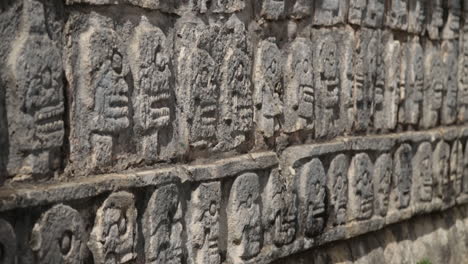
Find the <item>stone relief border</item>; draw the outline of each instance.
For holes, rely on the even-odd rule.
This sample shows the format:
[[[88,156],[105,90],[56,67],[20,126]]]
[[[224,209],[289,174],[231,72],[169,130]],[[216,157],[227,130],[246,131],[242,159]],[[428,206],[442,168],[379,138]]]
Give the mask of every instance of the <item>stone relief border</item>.
[[[16,235],[14,230],[21,227],[8,222],[19,211],[33,209],[34,220],[26,226],[32,231],[30,255],[40,263],[59,263],[63,261],[78,261],[92,255],[98,264],[111,260],[120,263],[141,259],[150,262],[181,263],[264,263],[334,241],[355,237],[410,218],[416,215],[440,211],[468,202],[467,171],[468,127],[449,127],[443,129],[368,137],[340,138],[332,142],[289,147],[278,155],[272,152],[254,153],[197,165],[186,165],[122,174],[101,175],[73,182],[44,185],[33,188],[1,189],[0,194],[0,210],[3,214],[0,229],[9,240],[0,243],[10,249],[15,237],[18,244],[30,242],[22,235]],[[91,206],[84,208],[79,205],[83,201],[92,202]],[[137,250],[137,243],[144,243],[144,250]],[[59,216],[70,223],[56,222]]]

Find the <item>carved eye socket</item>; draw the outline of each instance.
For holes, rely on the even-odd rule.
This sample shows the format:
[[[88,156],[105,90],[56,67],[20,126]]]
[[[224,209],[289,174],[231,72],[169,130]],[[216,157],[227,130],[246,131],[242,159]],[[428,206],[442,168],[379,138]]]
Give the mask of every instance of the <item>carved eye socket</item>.
[[[112,67],[115,72],[119,74],[121,73],[122,69],[122,58],[120,54],[116,53],[114,53],[112,59]]]
[[[302,65],[304,73],[308,73],[309,71],[309,65],[310,65],[308,60],[306,58],[303,62],[303,65]]]
[[[42,84],[43,84],[45,89],[53,88],[52,87],[52,81],[51,72],[49,68],[47,68],[43,74],[42,77]]]
[[[216,207],[216,203],[214,202],[212,202],[210,206],[210,213],[213,217],[215,215],[217,210]]]
[[[277,65],[276,64],[276,60],[274,60],[271,62],[270,69],[273,74],[275,74],[277,69],[276,70]]]
[[[62,235],[61,239],[60,240],[60,250],[63,255],[67,255],[70,251],[72,246],[72,236],[73,236],[71,231],[65,231]]]

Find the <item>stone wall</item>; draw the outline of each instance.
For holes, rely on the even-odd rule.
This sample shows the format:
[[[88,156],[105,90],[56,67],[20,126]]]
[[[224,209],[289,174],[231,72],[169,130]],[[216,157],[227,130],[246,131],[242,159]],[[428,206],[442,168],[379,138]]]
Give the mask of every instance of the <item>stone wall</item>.
[[[269,263],[304,251],[348,243],[371,232],[385,232],[389,225],[405,227],[404,222],[463,209],[468,200],[468,76],[468,1],[374,0],[3,0],[0,4],[0,220],[0,263]]]

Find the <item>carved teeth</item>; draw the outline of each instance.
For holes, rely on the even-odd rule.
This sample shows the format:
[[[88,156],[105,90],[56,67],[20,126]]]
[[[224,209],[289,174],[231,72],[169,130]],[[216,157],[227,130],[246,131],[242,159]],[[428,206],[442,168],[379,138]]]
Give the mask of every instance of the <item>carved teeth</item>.
[[[55,121],[54,121],[43,124],[37,126],[38,131],[42,133],[48,133],[58,131],[63,129],[63,121],[59,120]]]
[[[304,85],[302,86],[301,86],[303,93],[303,98],[305,102],[314,103],[314,90],[313,88],[309,86]]]

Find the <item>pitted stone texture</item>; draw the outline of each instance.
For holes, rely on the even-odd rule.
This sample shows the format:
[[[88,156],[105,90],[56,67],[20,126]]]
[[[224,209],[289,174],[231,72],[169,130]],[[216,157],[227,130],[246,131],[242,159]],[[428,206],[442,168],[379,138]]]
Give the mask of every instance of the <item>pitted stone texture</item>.
[[[312,32],[314,43],[314,57],[313,61],[314,77],[314,85],[317,101],[315,105],[316,121],[315,137],[320,138],[331,138],[341,134],[345,129],[345,125],[348,121],[345,114],[350,106],[351,95],[350,86],[342,86],[344,79],[342,72],[346,65],[349,65],[352,56],[346,53],[352,51],[339,44],[343,42],[349,43],[349,33],[352,31],[348,28],[338,30],[330,29],[317,29]]]
[[[443,6],[445,10],[447,10],[448,14],[443,28],[441,34],[442,39],[454,39],[458,38],[461,23],[462,7],[462,0],[449,0],[445,1]]]
[[[220,106],[220,117],[218,121],[218,139],[219,143],[216,149],[221,150],[229,150],[237,148],[246,144],[252,135],[253,131],[253,106],[251,73],[252,69],[251,54],[252,52],[251,41],[245,25],[237,16],[233,15],[217,32],[216,43],[214,46],[213,56],[218,65],[216,68],[216,80],[220,87],[219,108]]]
[[[122,264],[127,263],[136,259],[137,255],[136,249],[138,232],[137,221],[137,210],[135,207],[135,199],[133,194],[123,191],[112,193],[103,203],[97,211],[93,229],[87,244],[93,255],[94,263],[99,264],[104,264],[111,263]]]
[[[374,194],[373,171],[373,164],[369,157],[366,153],[360,153],[355,155],[351,161],[348,173],[349,187],[349,192],[350,196],[349,201],[349,206],[351,218],[357,220],[363,220],[371,218],[374,212]]]
[[[306,0],[296,0],[291,8],[293,10],[289,10],[289,14],[292,18],[299,19],[305,18],[313,15],[313,5],[314,1]]]
[[[254,89],[255,119],[257,126],[257,131],[261,132],[267,138],[272,137],[279,129],[279,119],[283,110],[283,104],[281,100],[280,94],[283,89],[283,71],[282,67],[283,63],[282,56],[274,38],[269,38],[260,42],[257,49],[254,67],[254,74],[253,78],[254,82]]]
[[[179,131],[181,142],[187,150],[188,147],[209,149],[215,147],[218,141],[217,134],[217,125],[219,118],[219,86],[216,82],[215,75],[215,61],[209,52],[208,42],[212,40],[208,27],[198,20],[183,21],[177,26],[176,53],[176,62],[177,68],[176,72],[177,82],[177,100],[179,108]]]
[[[228,259],[234,263],[242,263],[258,255],[263,247],[262,240],[263,235],[261,210],[260,205],[260,190],[259,177],[256,173],[248,172],[238,176],[232,186],[227,207],[228,229]]]
[[[330,213],[329,218],[331,222],[334,226],[341,225],[345,224],[348,218],[348,181],[347,174],[348,176],[349,158],[344,154],[337,154],[331,162],[328,171],[327,176],[328,184],[327,182],[328,189],[330,193],[329,198],[329,203]]]
[[[450,147],[448,143],[444,141],[439,141],[436,146],[434,151],[432,165],[433,163],[433,174],[435,179],[436,185],[436,196],[440,199],[445,200],[449,198],[450,192],[450,178],[449,169],[450,151]]]
[[[408,29],[408,12],[409,12],[408,8],[409,2],[411,0],[390,0],[388,6],[386,16],[385,24],[389,27],[396,30],[402,30],[404,31]]]
[[[450,161],[449,167],[450,165],[450,180],[452,185],[454,198],[458,197],[461,194],[462,190],[463,174],[462,176],[463,170],[462,164],[463,162],[463,147],[460,141],[459,140],[455,140],[451,146]]]
[[[465,147],[463,153],[463,158],[462,163],[463,169],[462,167],[463,173],[463,178],[462,176],[463,181],[462,186],[462,190],[463,194],[467,194],[468,192],[468,143],[467,145],[465,141]]]
[[[428,35],[429,39],[439,39],[440,37],[440,33],[444,24],[443,18],[444,12],[442,5],[443,0],[433,0],[431,1],[427,1],[427,4],[426,2],[428,12],[426,22],[426,28]]]
[[[71,114],[70,123],[70,141],[72,142],[70,158],[76,168],[87,171],[106,170],[112,165],[120,161],[117,156],[121,151],[117,151],[118,139],[121,135],[129,132],[130,121],[129,112],[129,88],[125,78],[128,72],[128,65],[124,56],[122,42],[112,25],[112,21],[100,15],[93,13],[88,20],[89,26],[76,38],[78,57],[77,66],[69,76],[73,82],[73,90],[74,101],[70,108]]]
[[[220,235],[220,217],[221,195],[221,187],[220,182],[209,182],[207,183],[201,183],[199,187],[192,193],[192,201],[193,211],[191,219],[191,226],[190,230],[191,234],[192,252],[192,258],[194,263],[221,264],[221,258],[219,245]]]
[[[384,85],[377,85],[375,92],[375,101],[374,126],[376,129],[386,131],[395,129],[398,119],[398,113],[400,101],[400,89],[402,69],[402,49],[401,44],[398,40],[394,40],[393,35],[387,31],[383,37],[383,62],[379,67],[383,67]],[[378,80],[383,77],[377,76]],[[383,83],[380,79],[379,84]]]
[[[9,142],[7,172],[10,176],[20,175],[25,176],[39,176],[50,175],[54,171],[58,170],[62,159],[61,149],[64,139],[64,125],[63,121],[64,109],[62,63],[61,52],[57,40],[51,39],[52,34],[48,34],[49,26],[47,22],[46,11],[50,12],[41,1],[25,0],[23,5],[22,16],[22,28],[18,35],[11,45],[11,51],[6,62],[5,73],[9,68],[11,77],[5,87],[6,116],[8,124],[8,134]]]
[[[135,124],[134,128],[135,134],[139,136],[137,151],[146,162],[161,159],[160,154],[165,152],[164,147],[168,145],[173,137],[173,122],[175,118],[175,102],[172,75],[170,67],[171,64],[172,52],[165,34],[158,28],[154,26],[144,16],[136,29],[132,40],[129,46],[129,62],[133,75],[134,84],[133,99],[134,119]]]
[[[454,42],[446,40],[442,42],[443,66],[447,74],[445,78],[446,78],[446,89],[443,93],[443,102],[441,114],[441,125],[450,125],[456,122],[458,108],[457,110],[458,80],[458,42]]]
[[[349,3],[348,18],[348,22],[352,24],[358,25],[362,25],[362,20],[366,12],[367,0],[350,0]]]
[[[272,20],[276,20],[281,18],[284,16],[285,12],[286,4],[287,0],[259,0],[257,4],[261,6],[259,8],[260,12],[260,16],[266,19]]]
[[[286,184],[280,174],[278,169],[273,169],[270,175],[264,191],[264,198],[262,199],[264,206],[264,211],[263,216],[264,218],[266,238],[265,243],[272,244],[278,247],[292,243],[295,237],[296,229],[297,209],[292,196],[293,194],[288,192],[286,188]]]
[[[368,2],[366,6],[366,12],[364,16],[363,24],[366,26],[375,28],[379,28],[383,26],[385,10],[385,0],[376,0],[372,1],[368,0]]]
[[[142,227],[145,244],[145,257],[146,263],[167,263],[174,264],[183,263],[185,257],[182,238],[184,234],[184,228],[182,224],[183,212],[181,205],[179,190],[176,184],[168,184],[155,189],[148,201],[146,209],[143,215]]]
[[[299,219],[303,226],[305,236],[310,237],[314,237],[320,235],[324,230],[327,218],[327,178],[322,162],[317,158],[313,158],[312,160],[304,164],[299,170],[298,179],[297,179],[299,199]]]
[[[16,261],[17,245],[16,235],[14,230],[10,223],[3,219],[0,219],[0,260],[5,264],[13,264],[17,263]]]
[[[288,56],[285,68],[285,96],[284,100],[285,104],[284,113],[285,119],[283,128],[285,132],[294,132],[304,130],[313,130],[315,126],[315,106],[317,98],[314,82],[314,72],[312,66],[313,61],[312,52],[312,45],[311,41],[304,38],[297,38],[291,45],[288,50]]]
[[[405,125],[416,127],[419,125],[422,115],[424,84],[424,53],[418,37],[414,37],[406,48],[407,53],[407,57],[401,58],[407,62],[407,77],[403,86],[404,90],[403,91],[404,97],[400,107],[399,116],[399,123]]]
[[[428,142],[422,142],[419,146],[415,155],[413,159],[413,169],[414,185],[415,193],[414,191],[416,202],[422,202],[424,203],[431,202],[433,197],[434,192],[433,159],[433,153],[431,144]]]
[[[458,121],[463,123],[468,121],[468,23],[464,23],[459,42],[460,47],[458,71],[459,80],[458,87],[459,85],[458,92]],[[465,17],[468,17],[468,12],[464,11]]]
[[[377,83],[377,67],[382,67],[379,54],[381,52],[380,41],[381,36],[380,31],[367,29],[363,28],[357,33],[353,67],[354,72],[353,85],[353,93],[355,118],[353,128],[354,131],[365,131],[369,129],[372,117],[374,92],[377,88],[375,86]]]
[[[35,225],[32,231],[31,238],[31,247],[34,252],[37,263],[44,264],[57,264],[61,263],[70,264],[81,264],[83,261],[83,253],[85,248],[86,236],[84,223],[79,212],[72,208],[63,204],[59,204],[46,211]]]
[[[446,89],[446,79],[447,73],[443,63],[441,53],[437,48],[427,44],[426,50],[425,67],[425,84],[423,104],[423,114],[421,122],[421,127],[426,128],[432,128],[438,124],[443,103],[443,94]]]
[[[375,202],[374,204],[375,210],[375,214],[383,217],[386,216],[389,209],[390,199],[390,194],[392,185],[393,167],[393,162],[392,157],[386,153],[379,156],[375,162],[374,167],[373,175],[374,191],[375,196],[374,197]]]
[[[322,25],[327,26],[339,24],[343,24],[346,20],[346,14],[348,7],[347,1],[331,0],[314,0],[315,5],[315,9],[314,13],[313,22],[314,25]]]
[[[408,32],[418,34],[422,34],[425,30],[425,25],[427,13],[427,5],[425,0],[409,0],[409,5],[408,28]]]
[[[394,158],[394,165],[393,178],[394,188],[393,192],[394,194],[394,198],[395,208],[400,209],[406,208],[410,205],[411,199],[411,192],[413,181],[412,176],[413,178],[412,157],[413,159],[412,149],[411,145],[404,143],[395,151]]]

